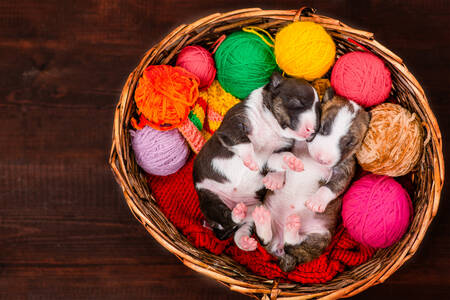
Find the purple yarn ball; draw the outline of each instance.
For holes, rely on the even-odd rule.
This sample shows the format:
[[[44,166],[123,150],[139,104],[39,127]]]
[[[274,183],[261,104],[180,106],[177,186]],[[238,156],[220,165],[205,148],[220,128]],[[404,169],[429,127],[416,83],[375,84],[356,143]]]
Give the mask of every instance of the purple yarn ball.
[[[131,139],[131,144],[138,164],[144,171],[150,174],[161,176],[169,175],[174,173],[184,166],[189,156],[189,149],[185,140],[178,130],[176,129],[165,131],[159,131],[147,126],[146,126],[141,130],[136,131],[130,130]]]

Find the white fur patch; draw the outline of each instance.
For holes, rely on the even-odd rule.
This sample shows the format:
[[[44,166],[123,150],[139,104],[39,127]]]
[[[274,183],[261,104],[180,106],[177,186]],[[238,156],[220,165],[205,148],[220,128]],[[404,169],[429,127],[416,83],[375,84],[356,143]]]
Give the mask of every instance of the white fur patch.
[[[355,108],[354,112],[351,112],[347,106],[343,106],[336,115],[332,123],[329,135],[325,135],[317,134],[313,141],[308,144],[308,148],[311,154],[316,160],[319,159],[325,162],[326,165],[331,166],[338,162],[341,156],[341,150],[339,146],[340,139],[347,134],[349,130],[356,115],[357,109],[360,108],[354,106]]]

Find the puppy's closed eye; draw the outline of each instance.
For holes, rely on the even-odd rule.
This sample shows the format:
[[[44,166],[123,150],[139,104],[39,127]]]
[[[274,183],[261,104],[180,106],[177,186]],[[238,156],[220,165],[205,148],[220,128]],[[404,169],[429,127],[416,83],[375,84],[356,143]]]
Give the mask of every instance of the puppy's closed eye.
[[[288,98],[286,102],[286,107],[290,108],[291,109],[300,109],[304,108],[304,104],[303,103],[300,99],[296,98]]]
[[[354,146],[355,142],[357,142],[357,140],[353,137],[355,136],[344,136],[342,139],[342,145],[344,145],[344,147],[349,148],[353,146]]]

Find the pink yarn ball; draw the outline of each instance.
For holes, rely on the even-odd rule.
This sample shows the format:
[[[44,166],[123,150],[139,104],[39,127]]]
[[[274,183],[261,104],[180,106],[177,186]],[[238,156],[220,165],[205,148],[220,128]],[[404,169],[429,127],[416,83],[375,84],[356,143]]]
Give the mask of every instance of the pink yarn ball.
[[[331,84],[337,94],[345,97],[356,102],[364,107],[367,107],[379,104],[386,100],[389,95],[391,88],[391,75],[389,70],[385,65],[383,61],[375,55],[369,52],[350,52],[340,57],[335,64],[331,76]]]
[[[342,214],[344,226],[352,237],[357,241],[365,245],[377,248],[385,248],[390,246],[400,240],[408,228],[413,210],[411,201],[409,196],[405,189],[391,177],[372,174],[365,176],[353,183],[351,187],[346,193],[343,198]]]
[[[178,130],[176,129],[165,131],[156,130],[148,126],[146,126],[141,130],[136,131],[130,130],[130,134],[132,138],[131,143],[138,165],[147,173],[160,176],[164,176],[172,174],[179,170],[187,161],[189,154],[189,149],[185,140]]]
[[[214,79],[216,74],[216,70],[213,58],[210,52],[209,52],[204,48],[200,46],[187,46],[179,53],[177,58],[176,65],[182,67],[187,70],[196,75],[200,80],[200,88],[208,88],[212,83]]]

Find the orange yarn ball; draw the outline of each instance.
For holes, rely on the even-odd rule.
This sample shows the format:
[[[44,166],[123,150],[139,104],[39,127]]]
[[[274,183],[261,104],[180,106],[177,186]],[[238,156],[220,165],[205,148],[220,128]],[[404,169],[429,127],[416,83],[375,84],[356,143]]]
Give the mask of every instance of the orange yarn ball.
[[[147,125],[159,130],[169,130],[178,126],[187,118],[192,105],[196,102],[199,93],[198,88],[200,82],[197,76],[180,67],[175,67],[167,65],[153,65],[146,68],[143,75],[140,79],[136,88],[134,98],[139,112],[143,114],[148,121]]]

